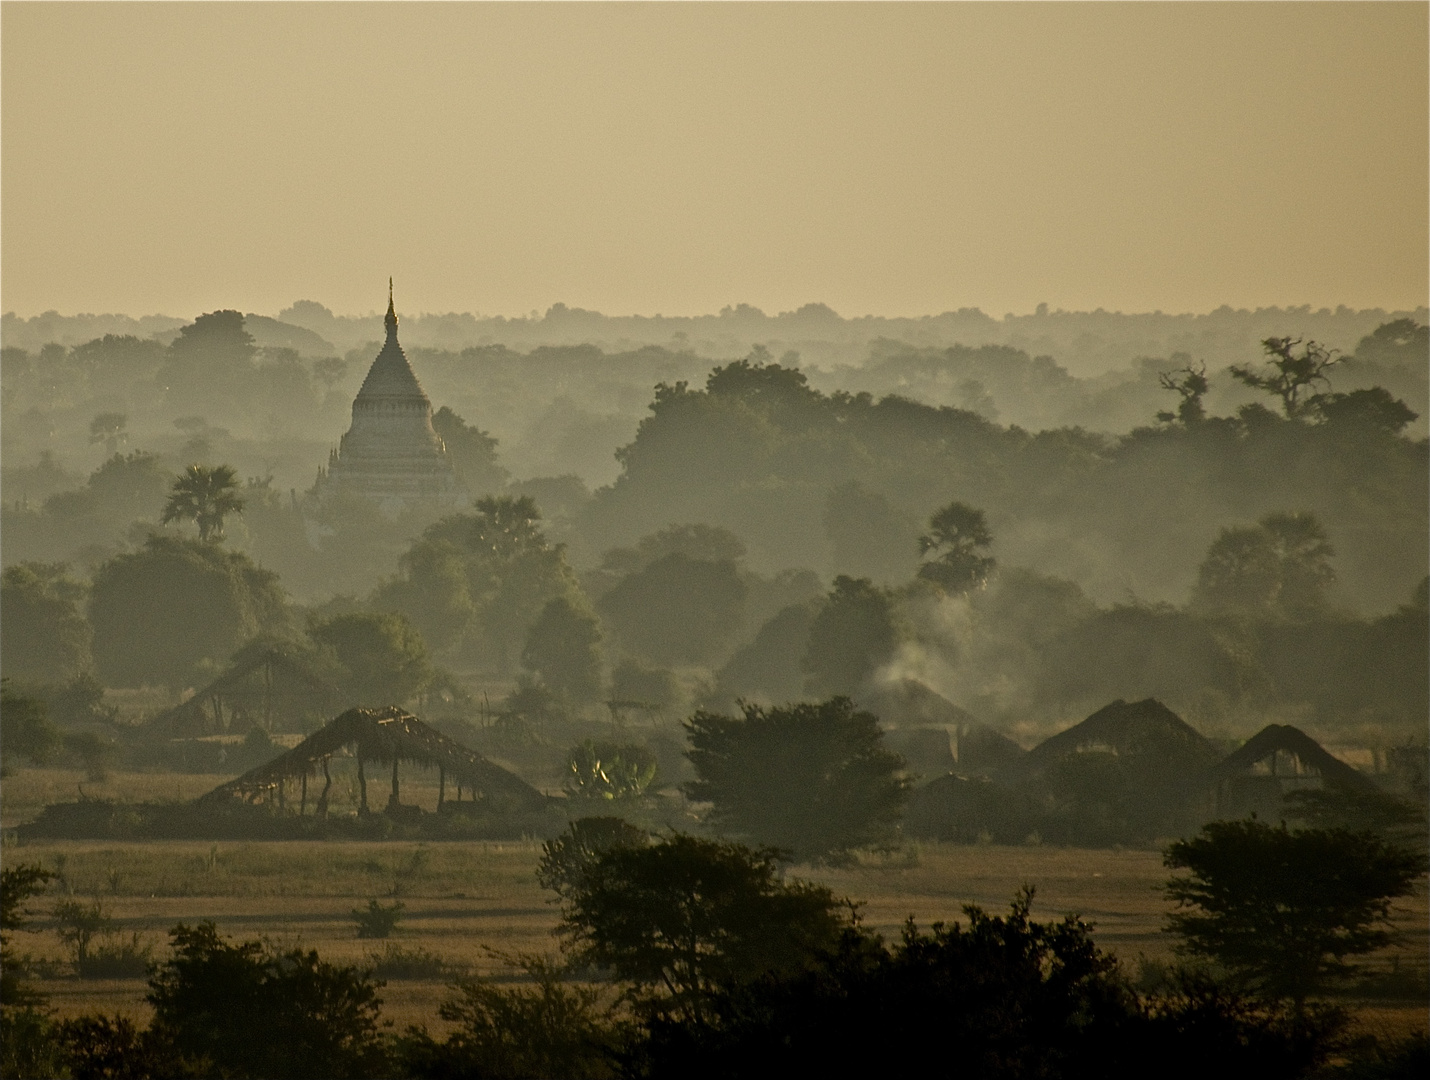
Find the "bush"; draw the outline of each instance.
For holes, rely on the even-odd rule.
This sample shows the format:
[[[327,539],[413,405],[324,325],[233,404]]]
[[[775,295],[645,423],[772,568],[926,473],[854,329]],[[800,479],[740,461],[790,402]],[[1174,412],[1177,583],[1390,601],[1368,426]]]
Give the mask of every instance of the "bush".
[[[558,836],[544,843],[536,877],[541,885],[563,897],[579,886],[586,872],[605,852],[618,848],[639,848],[649,845],[650,834],[618,817],[591,817],[575,820]]]
[[[613,846],[600,854],[563,893],[562,929],[576,962],[607,969],[632,985],[645,1005],[657,1012],[671,1011],[688,1019],[699,1018],[713,990],[803,968],[824,950],[833,947],[848,922],[846,906],[823,886],[779,879],[775,852],[678,835],[651,846]]]
[[[974,905],[964,908],[969,921],[919,931],[911,919],[893,948],[858,927],[846,930],[840,945],[804,970],[724,988],[712,995],[702,1018],[654,1016],[638,1055],[644,1074],[688,1078],[746,1075],[755,1061],[761,1074],[864,1076],[966,1075],[988,1080],[1021,1080],[1028,1077],[1163,1077],[1197,1080],[1220,1074],[1280,1078],[1303,1077],[1324,1061],[1340,1022],[1333,1013],[1298,1019],[1276,1007],[1249,1001],[1206,981],[1189,981],[1167,996],[1142,1000],[1127,986],[1114,959],[1094,946],[1088,925],[1072,917],[1044,924],[1029,919],[1032,890],[1023,890],[1006,916],[990,916]]]
[[[439,956],[422,948],[406,949],[389,943],[382,952],[369,954],[367,958],[376,977],[386,980],[437,980],[453,972],[452,968]]]
[[[257,942],[231,943],[221,938],[211,922],[192,928],[181,925],[171,931],[173,955],[152,974],[147,999],[155,1010],[151,1034],[180,1057],[214,1062],[222,1076],[304,1080],[319,1076],[355,1078],[390,1074],[384,1045],[378,1034],[379,984],[366,971],[322,962],[315,951],[292,950],[281,952]]]
[[[567,758],[567,777],[562,789],[572,800],[615,801],[637,798],[651,789],[657,775],[657,762],[654,754],[644,745],[587,740],[569,750]]]
[[[384,939],[390,936],[401,918],[404,905],[399,901],[395,901],[390,905],[384,906],[376,899],[371,899],[366,910],[354,908],[351,912],[351,917],[357,926],[357,937],[362,938]]]
[[[471,1076],[500,1080],[536,1077],[560,1077],[564,1080],[598,1080],[616,1075],[615,1054],[621,1033],[600,1005],[601,994],[595,987],[567,984],[561,967],[539,956],[523,955],[514,958],[534,983],[534,988],[504,988],[482,978],[458,984],[459,996],[445,1001],[438,1010],[442,1019],[460,1026],[442,1043],[437,1043],[422,1029],[410,1029],[397,1047],[412,1076],[442,1078]]]
[[[134,932],[127,941],[115,935],[113,940],[102,941],[83,961],[76,964],[79,977],[83,979],[137,979],[144,978],[152,962],[153,944],[148,942],[141,943],[139,933]]]

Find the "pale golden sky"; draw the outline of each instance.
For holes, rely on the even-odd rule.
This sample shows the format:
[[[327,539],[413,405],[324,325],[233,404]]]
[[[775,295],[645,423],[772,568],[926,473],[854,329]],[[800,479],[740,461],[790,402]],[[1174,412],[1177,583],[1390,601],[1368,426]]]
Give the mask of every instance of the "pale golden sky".
[[[224,306],[271,313],[303,297],[351,314],[383,307],[390,273],[404,310],[521,314],[559,301],[612,314],[699,314],[744,301],[774,312],[821,300],[843,314],[922,314],[975,305],[995,315],[1034,308],[1205,311],[1222,304],[1411,307],[1427,299],[1427,99],[1427,3],[1288,4],[42,4],[0,6],[0,304],[4,310],[191,314]]]

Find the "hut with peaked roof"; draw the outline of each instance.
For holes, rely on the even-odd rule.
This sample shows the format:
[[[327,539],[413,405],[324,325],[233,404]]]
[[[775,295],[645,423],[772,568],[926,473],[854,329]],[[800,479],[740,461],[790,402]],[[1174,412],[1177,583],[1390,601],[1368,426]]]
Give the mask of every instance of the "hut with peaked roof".
[[[197,798],[194,805],[213,806],[236,801],[245,803],[266,802],[285,809],[290,797],[295,795],[300,815],[307,813],[309,779],[321,776],[325,783],[314,804],[314,813],[326,817],[331,781],[328,762],[339,753],[350,753],[357,761],[361,814],[369,810],[366,766],[374,764],[391,767],[391,792],[385,811],[394,815],[417,812],[400,801],[400,763],[439,769],[438,811],[446,805],[448,782],[456,784],[458,800],[464,787],[474,800],[500,812],[539,810],[547,805],[547,797],[520,778],[398,708],[390,707],[378,710],[354,708],[344,712],[290,750]]]
[[[1223,818],[1243,817],[1251,813],[1274,817],[1284,812],[1283,798],[1295,790],[1331,788],[1358,793],[1370,793],[1380,790],[1374,780],[1329,753],[1315,740],[1294,726],[1270,724],[1206,773],[1206,786],[1213,792],[1215,816]]]
[[[284,650],[275,646],[258,650],[233,665],[231,669],[180,704],[155,717],[150,723],[151,733],[177,739],[245,733],[257,726],[269,733],[310,729],[313,719],[328,716],[352,703],[340,689]]]
[[[1041,742],[1018,763],[1017,787],[1040,800],[1049,813],[1048,826],[1054,836],[1078,837],[1081,842],[1105,843],[1179,835],[1206,814],[1207,809],[1199,780],[1220,756],[1211,743],[1157,699],[1129,703],[1119,698],[1078,724]]]
[[[395,514],[420,505],[435,509],[457,509],[466,503],[466,494],[459,483],[445,445],[432,426],[432,406],[398,341],[398,322],[390,287],[389,307],[385,317],[386,341],[371,367],[353,403],[351,427],[331,453],[326,469],[320,469],[315,493],[321,501],[347,495],[375,502],[386,513]]]

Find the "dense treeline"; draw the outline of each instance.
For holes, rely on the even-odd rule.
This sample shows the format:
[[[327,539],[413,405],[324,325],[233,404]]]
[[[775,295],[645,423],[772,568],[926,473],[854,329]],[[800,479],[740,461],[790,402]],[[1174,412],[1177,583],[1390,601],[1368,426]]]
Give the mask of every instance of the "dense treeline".
[[[492,490],[468,511],[442,518],[388,518],[358,500],[321,502],[204,466],[184,483],[222,477],[231,510],[209,543],[185,539],[188,521],[204,522],[157,455],[122,449],[123,417],[96,417],[93,438],[115,451],[80,488],[54,493],[38,507],[5,507],[6,550],[46,554],[5,570],[6,673],[55,699],[61,687],[97,674],[105,686],[193,686],[218,673],[254,634],[301,639],[304,624],[359,610],[402,614],[453,682],[520,680],[509,707],[539,716],[616,700],[669,709],[795,700],[807,694],[867,696],[881,683],[910,677],[932,686],[977,718],[1007,727],[1056,725],[1115,698],[1158,697],[1209,730],[1249,730],[1270,711],[1336,729],[1401,731],[1426,711],[1424,541],[1427,528],[1427,444],[1403,435],[1415,412],[1383,389],[1334,390],[1343,362],[1313,344],[1268,339],[1265,362],[1231,374],[1265,399],[1218,418],[1204,404],[1213,381],[1192,365],[1162,375],[1175,410],[1121,438],[1067,428],[1033,433],[948,406],[812,389],[802,371],[757,356],[715,368],[702,390],[662,382],[635,438],[618,452],[622,476],[591,498],[577,481],[508,485],[493,438],[444,407],[435,418],[469,487]],[[194,388],[252,361],[255,347],[237,314],[219,312],[185,328],[167,351],[144,353],[172,383]],[[1424,326],[1387,324],[1360,344],[1356,361],[1397,370],[1427,349]],[[302,609],[284,592],[297,582],[327,601]],[[186,450],[209,452],[212,429],[195,421]],[[55,563],[53,553],[69,553],[90,570]],[[839,572],[831,589],[819,580],[824,566]]]

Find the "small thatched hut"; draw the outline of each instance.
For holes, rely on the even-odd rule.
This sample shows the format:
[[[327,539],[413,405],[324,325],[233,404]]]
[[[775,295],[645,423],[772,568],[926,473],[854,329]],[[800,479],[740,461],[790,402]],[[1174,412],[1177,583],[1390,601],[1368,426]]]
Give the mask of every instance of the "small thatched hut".
[[[242,734],[256,726],[268,732],[298,729],[313,717],[328,716],[352,703],[335,685],[307,668],[303,662],[278,647],[267,647],[241,659],[228,671],[194,694],[191,698],[154,718],[150,726],[153,734],[179,739],[228,734]]]
[[[1206,775],[1208,788],[1214,792],[1215,812],[1218,817],[1239,817],[1254,812],[1273,817],[1284,810],[1283,797],[1295,790],[1329,788],[1365,793],[1379,791],[1376,783],[1369,777],[1331,755],[1315,740],[1294,726],[1271,724],[1212,768]]]
[[[439,810],[445,802],[448,780],[470,790],[475,798],[499,810],[538,810],[545,806],[548,798],[520,778],[398,708],[392,706],[381,710],[349,709],[289,751],[198,798],[196,804],[214,805],[231,800],[274,800],[284,805],[290,783],[298,787],[300,814],[306,812],[308,778],[323,775],[325,784],[316,802],[316,814],[326,815],[331,779],[327,764],[334,754],[349,750],[357,760],[361,813],[368,809],[366,764],[391,765],[391,794],[387,808],[394,813],[400,810],[399,763],[404,762],[439,769]]]

